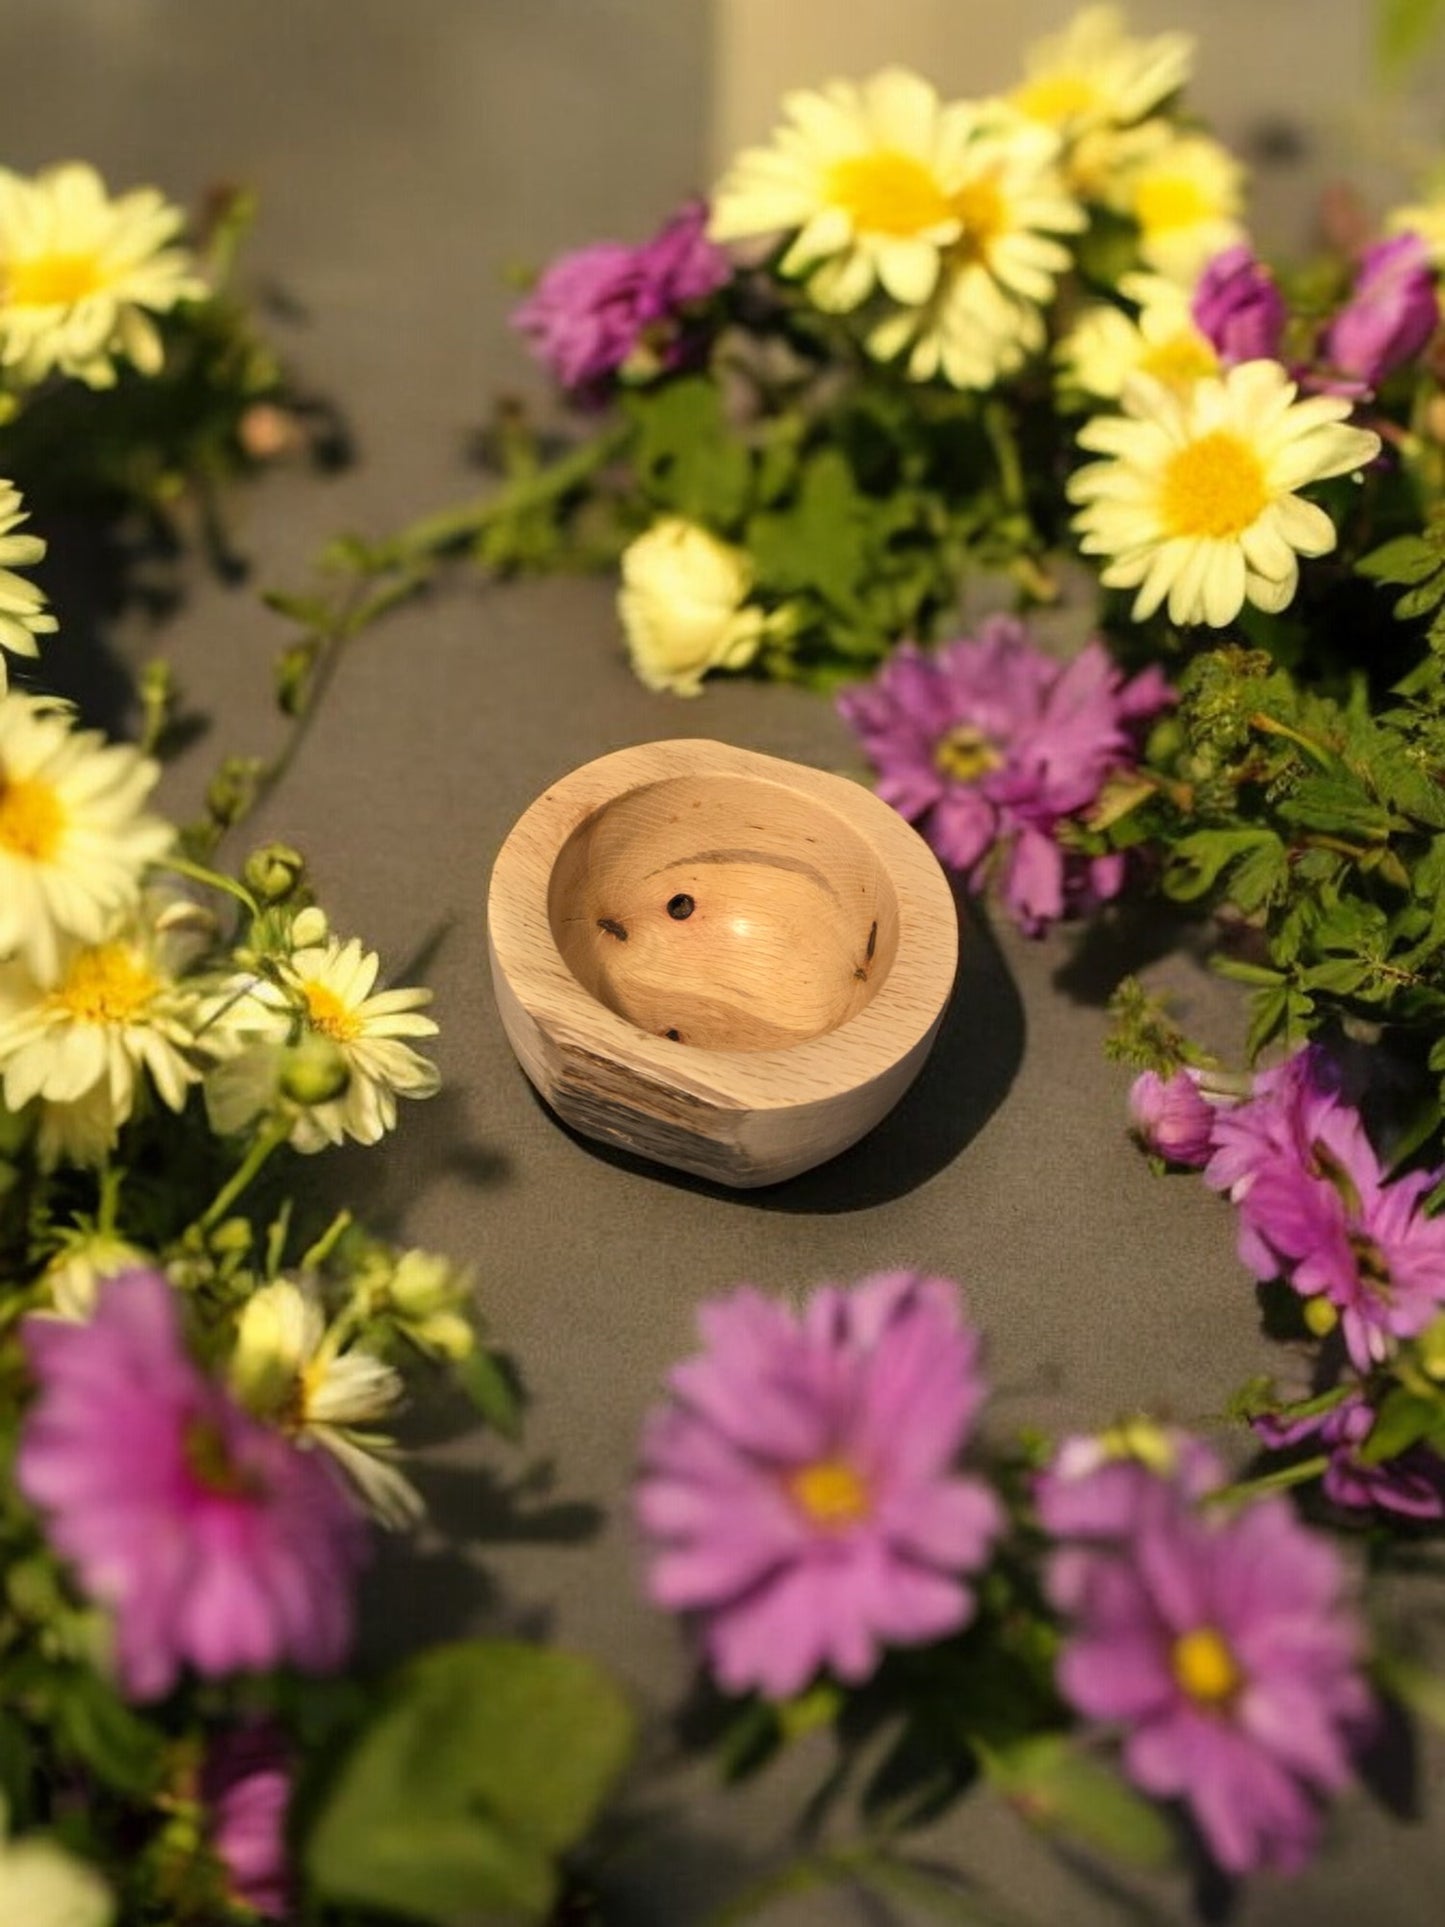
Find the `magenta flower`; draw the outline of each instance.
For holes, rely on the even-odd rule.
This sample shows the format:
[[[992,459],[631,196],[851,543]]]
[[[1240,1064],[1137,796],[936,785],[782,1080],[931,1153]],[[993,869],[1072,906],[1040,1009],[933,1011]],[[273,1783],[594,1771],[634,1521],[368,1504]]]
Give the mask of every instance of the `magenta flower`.
[[[1323,359],[1331,373],[1367,388],[1376,388],[1391,372],[1415,359],[1432,336],[1440,319],[1434,277],[1427,246],[1417,234],[1404,233],[1373,245],[1363,256],[1351,296],[1326,329],[1321,346]]]
[[[1200,1093],[1200,1073],[1182,1066],[1166,1080],[1153,1071],[1145,1071],[1136,1078],[1128,1095],[1132,1128],[1147,1150],[1175,1165],[1201,1169],[1211,1155],[1216,1107]]]
[[[715,293],[731,276],[730,258],[706,238],[707,207],[691,201],[648,242],[636,247],[614,242],[597,243],[559,257],[544,272],[530,296],[515,311],[511,319],[564,388],[597,398],[620,368],[638,356],[665,368],[675,366],[687,355],[686,311]]]
[[[884,1646],[933,1641],[967,1624],[975,1604],[967,1579],[984,1565],[1005,1520],[1000,1502],[983,1480],[954,1470],[984,1396],[977,1334],[964,1320],[960,1289],[948,1279],[898,1271],[869,1277],[851,1289],[819,1286],[798,1315],[747,1287],[702,1307],[699,1319],[707,1349],[670,1373],[671,1403],[652,1414],[645,1429],[636,1514],[651,1545],[650,1596],[660,1607],[697,1614],[711,1668],[724,1689],[786,1698],[799,1692],[821,1667],[856,1683],[876,1669]]]
[[[1286,305],[1269,271],[1244,243],[1221,252],[1207,264],[1196,285],[1191,304],[1192,319],[1228,367],[1256,359],[1277,360],[1287,320]]]
[[[1095,802],[1106,779],[1133,761],[1132,726],[1174,700],[1161,674],[1152,667],[1126,683],[1098,641],[1064,664],[1033,645],[1023,622],[1000,615],[984,621],[976,638],[958,640],[929,655],[908,644],[900,647],[871,683],[844,693],[837,704],[879,774],[877,793],[919,826],[941,859],[979,888],[992,867],[1001,874],[1003,900],[1021,927],[1033,936],[1068,913],[1086,910],[1117,893],[1123,881],[1123,856],[1087,857],[1064,847],[1060,828]]]
[[[351,1581],[366,1549],[360,1518],[328,1462],[253,1419],[195,1365],[185,1348],[175,1294],[160,1274],[135,1271],[105,1283],[88,1325],[33,1317],[24,1323],[25,1352],[40,1390],[21,1435],[16,1481],[43,1518],[52,1545],[74,1568],[84,1593],[114,1613],[117,1671],[129,1696],[148,1701],[168,1692],[187,1663],[209,1678],[290,1663],[316,1672],[338,1666],[348,1649],[352,1625]]]
[[[212,1742],[202,1770],[200,1792],[207,1814],[209,1843],[223,1869],[229,1898],[267,1919],[289,1919],[295,1894],[286,1852],[286,1819],[292,1788],[290,1752],[280,1728],[268,1723],[223,1733]]]
[[[1319,1797],[1342,1790],[1352,1776],[1351,1749],[1362,1738],[1373,1706],[1360,1673],[1361,1630],[1346,1597],[1345,1571],[1332,1543],[1302,1526],[1285,1500],[1267,1498],[1240,1512],[1195,1513],[1181,1495],[1169,1512],[1156,1511],[1119,1553],[1092,1558],[1086,1585],[1070,1605],[1074,1623],[1057,1665],[1060,1689],[1081,1715],[1123,1728],[1125,1771],[1149,1795],[1184,1800],[1220,1867],[1239,1875],[1268,1864],[1293,1870],[1307,1861],[1319,1837]]]
[[[1328,1450],[1329,1463],[1322,1476],[1322,1491],[1334,1504],[1353,1510],[1381,1510],[1419,1519],[1445,1518],[1445,1461],[1428,1445],[1415,1445],[1391,1459],[1375,1464],[1364,1462],[1359,1453],[1373,1431],[1377,1415],[1362,1391],[1356,1388],[1330,1410],[1294,1420],[1265,1413],[1250,1421],[1258,1437],[1271,1449],[1284,1449],[1308,1442]]]

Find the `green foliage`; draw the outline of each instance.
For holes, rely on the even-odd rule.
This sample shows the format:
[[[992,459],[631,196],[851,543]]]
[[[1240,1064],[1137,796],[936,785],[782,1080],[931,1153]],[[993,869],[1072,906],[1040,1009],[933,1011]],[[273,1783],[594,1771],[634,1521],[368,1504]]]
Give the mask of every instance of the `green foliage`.
[[[983,1755],[988,1779],[1028,1820],[1045,1831],[1063,1835],[1092,1850],[1145,1868],[1166,1864],[1175,1850],[1174,1834],[1159,1808],[1124,1784],[1116,1771],[1080,1747],[1070,1735],[1050,1732]]]
[[[558,1862],[591,1825],[632,1749],[632,1718],[616,1690],[592,1663],[569,1653],[503,1641],[480,1641],[434,1649],[407,1667],[344,1762],[307,1842],[307,1869],[323,1895],[430,1921],[542,1922],[560,1890]]]

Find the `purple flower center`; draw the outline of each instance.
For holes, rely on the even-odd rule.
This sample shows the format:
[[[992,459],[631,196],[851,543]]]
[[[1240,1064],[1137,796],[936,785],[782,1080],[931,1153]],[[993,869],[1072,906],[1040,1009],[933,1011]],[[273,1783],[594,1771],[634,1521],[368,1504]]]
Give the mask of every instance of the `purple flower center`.
[[[1243,1683],[1242,1675],[1229,1645],[1217,1629],[1206,1625],[1191,1630],[1175,1640],[1171,1654],[1171,1667],[1176,1681],[1189,1697],[1201,1706],[1223,1709],[1233,1700]]]
[[[265,1489],[254,1473],[239,1467],[229,1453],[226,1439],[217,1423],[209,1418],[195,1418],[186,1425],[183,1436],[183,1451],[187,1469],[202,1488],[218,1496],[251,1499],[265,1497]]]
[[[826,1531],[842,1531],[868,1517],[871,1502],[867,1484],[853,1467],[841,1458],[832,1457],[818,1460],[788,1474],[785,1483],[789,1495],[811,1523]]]
[[[974,725],[961,723],[950,729],[938,742],[934,751],[934,763],[939,772],[955,782],[972,783],[1001,766],[1004,759],[998,748],[983,731]]]

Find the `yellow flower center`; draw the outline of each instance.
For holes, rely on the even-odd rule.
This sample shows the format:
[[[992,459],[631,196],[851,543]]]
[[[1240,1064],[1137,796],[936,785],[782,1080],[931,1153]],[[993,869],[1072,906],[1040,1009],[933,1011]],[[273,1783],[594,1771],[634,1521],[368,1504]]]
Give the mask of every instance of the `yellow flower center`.
[[[76,303],[97,291],[104,284],[95,253],[49,253],[10,263],[4,273],[5,298],[9,304],[20,306],[66,306]]]
[[[1196,182],[1184,176],[1159,175],[1139,182],[1135,197],[1134,212],[1141,229],[1147,234],[1190,226],[1210,218],[1216,212]]]
[[[931,171],[912,156],[886,149],[837,161],[827,171],[825,198],[849,213],[856,230],[903,237],[915,235],[950,219],[951,206]]]
[[[1098,100],[1098,90],[1088,78],[1079,73],[1059,72],[1040,76],[1025,83],[1013,93],[1013,104],[1026,116],[1058,128],[1090,110]]]
[[[1215,351],[1205,339],[1191,330],[1184,330],[1150,346],[1141,358],[1139,365],[1141,371],[1172,387],[1187,387],[1200,378],[1216,373],[1219,365]]]
[[[0,771],[0,848],[16,856],[36,862],[48,862],[53,858],[61,839],[65,824],[65,816],[55,791],[49,784],[32,779],[6,779]]]
[[[361,1034],[363,1026],[360,1016],[326,985],[316,980],[307,980],[300,985],[312,1029],[338,1043],[352,1042]]]
[[[934,754],[935,768],[952,780],[970,784],[1001,765],[1004,759],[996,747],[982,731],[972,725],[960,724],[949,730],[936,746]]]
[[[841,1459],[831,1458],[817,1461],[789,1475],[786,1482],[789,1494],[813,1523],[827,1530],[841,1530],[868,1516],[869,1494],[865,1483],[853,1468]]]
[[[77,954],[60,986],[49,995],[48,1003],[78,1021],[96,1024],[125,1024],[147,1005],[159,987],[159,979],[137,959],[129,947],[119,942],[88,947]]]
[[[956,253],[969,261],[985,258],[989,248],[1007,226],[1007,212],[1004,199],[993,177],[983,175],[959,188],[950,198],[951,209],[962,224],[963,232],[955,247]]]
[[[1220,1706],[1234,1698],[1244,1681],[1228,1644],[1215,1628],[1204,1626],[1184,1634],[1174,1642],[1171,1658],[1172,1669],[1177,1682],[1191,1698],[1205,1706]]]
[[[1177,1456],[1174,1444],[1160,1426],[1145,1418],[1133,1418],[1103,1432],[1099,1441],[1109,1459],[1116,1460],[1133,1460],[1161,1475],[1169,1475],[1174,1469]]]
[[[1222,538],[1235,537],[1251,526],[1269,503],[1264,468],[1255,451],[1236,433],[1227,429],[1216,429],[1183,446],[1168,459],[1163,475],[1160,500],[1161,518],[1170,536]]]

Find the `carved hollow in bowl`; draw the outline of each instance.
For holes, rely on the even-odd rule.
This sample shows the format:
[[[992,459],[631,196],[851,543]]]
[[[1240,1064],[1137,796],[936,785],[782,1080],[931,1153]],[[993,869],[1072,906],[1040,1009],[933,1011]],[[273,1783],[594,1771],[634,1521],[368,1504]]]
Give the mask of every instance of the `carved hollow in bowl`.
[[[555,783],[520,819],[496,859],[488,906],[493,982],[508,1039],[541,1095],[573,1128],[651,1158],[735,1186],[772,1183],[834,1156],[871,1128],[900,1097],[924,1060],[953,987],[958,930],[951,892],[930,850],[891,808],[849,780],[718,743],[681,741],[644,745],[601,758]]]

